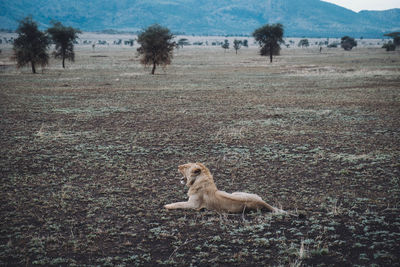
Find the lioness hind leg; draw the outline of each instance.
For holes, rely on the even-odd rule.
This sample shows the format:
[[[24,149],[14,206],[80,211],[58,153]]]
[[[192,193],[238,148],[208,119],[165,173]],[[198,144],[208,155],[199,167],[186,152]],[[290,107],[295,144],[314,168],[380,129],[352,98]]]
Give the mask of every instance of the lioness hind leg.
[[[270,212],[276,212],[276,208],[275,208],[263,201],[259,203],[262,205],[262,209],[267,211]]]
[[[272,206],[263,201],[261,201],[257,203],[258,209],[261,209],[262,211],[273,212],[271,213],[283,214],[287,212],[283,210]]]

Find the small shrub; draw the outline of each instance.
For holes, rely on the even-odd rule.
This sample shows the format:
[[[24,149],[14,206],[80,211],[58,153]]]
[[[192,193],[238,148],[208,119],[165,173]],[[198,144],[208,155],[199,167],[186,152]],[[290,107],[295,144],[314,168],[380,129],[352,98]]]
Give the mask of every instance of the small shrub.
[[[389,43],[383,45],[382,48],[386,49],[386,51],[395,51],[396,47],[396,45],[391,41],[387,42]]]
[[[341,38],[341,46],[344,50],[348,51],[352,50],[352,48],[357,46],[357,43],[354,38],[347,36],[345,36]]]

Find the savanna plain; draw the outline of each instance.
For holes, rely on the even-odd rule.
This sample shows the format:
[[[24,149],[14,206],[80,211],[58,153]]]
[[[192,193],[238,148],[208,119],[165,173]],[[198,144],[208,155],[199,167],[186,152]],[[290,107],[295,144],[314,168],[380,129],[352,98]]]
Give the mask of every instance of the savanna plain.
[[[160,266],[165,265],[188,266],[400,266],[400,53],[376,48],[357,48],[349,52],[336,49],[284,49],[272,64],[257,54],[257,48],[241,48],[237,56],[232,50],[224,52],[222,48],[185,48],[175,51],[172,64],[165,69],[158,68],[154,77],[139,62],[134,48],[112,47],[96,48],[77,46],[75,62],[62,69],[60,61],[55,60],[39,74],[33,75],[28,67],[18,70],[10,59],[12,48],[2,49],[0,73],[0,175],[0,266]],[[211,170],[218,188],[228,192],[242,191],[256,193],[269,203],[299,216],[264,213],[220,214],[214,211],[166,211],[162,205],[186,199],[186,190],[179,182],[177,166],[188,162],[202,162]]]

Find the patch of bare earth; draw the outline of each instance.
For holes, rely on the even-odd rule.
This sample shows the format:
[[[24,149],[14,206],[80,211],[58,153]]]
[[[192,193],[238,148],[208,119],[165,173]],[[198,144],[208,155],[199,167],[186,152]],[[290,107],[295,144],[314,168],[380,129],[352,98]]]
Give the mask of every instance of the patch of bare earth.
[[[182,49],[176,54],[172,65],[153,76],[140,65],[133,49],[107,49],[94,51],[78,47],[75,63],[64,70],[56,60],[42,74],[32,75],[28,69],[17,70],[12,65],[0,69],[0,170],[1,175],[0,192],[0,264],[8,266],[40,265],[75,266],[144,266],[166,265],[189,266],[335,265],[342,266],[365,265],[396,266],[400,261],[400,190],[399,155],[400,103],[399,52],[387,53],[380,49],[358,49],[345,53],[340,49],[326,50],[322,54],[298,49],[286,50],[271,65],[253,49],[242,48],[237,56],[233,51],[224,53],[222,49]],[[292,212],[306,214],[305,218],[255,213],[231,215],[207,211],[165,211],[163,204],[186,199],[185,189],[180,186],[177,165],[191,161],[203,162],[211,169],[218,187],[228,192],[245,191],[258,194],[270,203]],[[0,62],[7,61],[7,51],[2,51]]]

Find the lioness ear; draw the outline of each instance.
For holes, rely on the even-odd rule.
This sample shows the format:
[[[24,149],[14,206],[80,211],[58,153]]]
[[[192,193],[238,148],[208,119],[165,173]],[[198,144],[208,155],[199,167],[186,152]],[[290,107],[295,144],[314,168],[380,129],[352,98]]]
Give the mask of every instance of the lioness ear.
[[[196,174],[196,176],[200,174],[201,174],[201,169],[199,168],[197,168],[192,171],[195,176]]]

